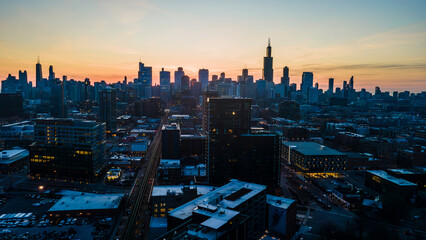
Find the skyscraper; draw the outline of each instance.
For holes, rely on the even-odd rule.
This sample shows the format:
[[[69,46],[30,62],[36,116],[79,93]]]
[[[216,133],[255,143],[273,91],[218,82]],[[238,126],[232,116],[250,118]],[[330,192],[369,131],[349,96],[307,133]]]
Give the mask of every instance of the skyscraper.
[[[332,93],[334,92],[334,78],[329,78],[329,80],[328,91]]]
[[[177,71],[175,71],[174,76],[174,87],[176,92],[180,92],[181,90],[181,80],[182,78],[185,74],[182,67],[179,67]]]
[[[49,81],[53,81],[55,78],[55,73],[53,71],[53,67],[51,64],[49,67],[49,74],[48,79]]]
[[[99,118],[101,122],[105,122],[106,124],[106,129],[109,130],[115,130],[116,128],[116,121],[117,117],[116,108],[116,90],[110,87],[106,87],[106,88],[100,91],[99,94],[100,94],[99,99]]]
[[[283,77],[281,79],[281,84],[282,84],[287,87],[288,87],[290,83],[289,74],[289,69],[286,65],[283,69]]]
[[[138,81],[136,89],[137,89],[137,94],[139,98],[143,98],[144,99],[149,98],[151,97],[152,77],[152,67],[145,66],[144,63],[140,62],[139,61]]]
[[[302,77],[301,89],[304,94],[308,95],[309,90],[312,86],[313,88],[313,73],[311,72],[303,72]]]
[[[198,79],[202,84],[202,88],[203,90],[207,88],[208,84],[209,76],[209,70],[207,69],[199,69],[198,78]]]
[[[190,80],[189,76],[184,75],[183,77],[182,75],[181,82],[181,92],[187,92],[189,91],[190,81]]]
[[[354,80],[352,75],[349,82],[349,89],[352,90],[354,89]]]
[[[264,57],[264,62],[263,75],[263,79],[269,82],[273,82],[273,58],[271,55],[271,51],[270,40],[268,40],[268,45],[266,53],[266,57]]]
[[[164,71],[164,68],[162,68],[162,69],[160,72],[160,98],[166,102],[168,102],[170,98],[171,90],[170,75],[170,71]]]
[[[249,180],[256,183],[268,185],[269,191],[274,191],[279,181],[279,137],[275,134],[264,133],[260,134],[251,134],[251,105],[252,99],[216,98],[207,98],[208,126],[208,139],[207,143],[208,163],[208,179],[210,184],[217,185],[221,185],[233,178],[240,179],[244,181]]]
[[[36,87],[39,88],[43,87],[42,84],[42,67],[40,63],[40,59],[39,56],[37,61],[36,68]]]

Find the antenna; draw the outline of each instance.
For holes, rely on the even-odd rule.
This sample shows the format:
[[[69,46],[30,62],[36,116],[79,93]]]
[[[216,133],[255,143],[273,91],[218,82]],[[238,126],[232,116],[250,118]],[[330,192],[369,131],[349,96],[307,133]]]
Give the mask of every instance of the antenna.
[[[37,59],[37,63],[40,64],[40,56],[38,54]]]
[[[270,38],[268,36],[268,46],[270,46]]]

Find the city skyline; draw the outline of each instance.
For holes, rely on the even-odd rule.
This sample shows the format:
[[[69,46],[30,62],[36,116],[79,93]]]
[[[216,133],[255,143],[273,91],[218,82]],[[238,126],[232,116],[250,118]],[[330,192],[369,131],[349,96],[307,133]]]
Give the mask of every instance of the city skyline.
[[[169,2],[153,3],[146,1],[132,1],[125,5],[112,2],[100,2],[85,3],[85,7],[79,9],[81,2],[41,2],[34,3],[1,3],[0,18],[4,24],[0,24],[0,78],[5,79],[8,74],[17,75],[19,70],[26,70],[30,81],[35,84],[35,63],[39,54],[46,75],[48,65],[53,65],[58,76],[66,75],[80,81],[87,77],[94,81],[104,80],[109,83],[122,81],[126,75],[130,81],[137,76],[137,66],[138,60],[153,68],[153,84],[159,84],[159,73],[162,68],[173,73],[179,66],[192,78],[198,78],[198,69],[207,68],[211,76],[223,72],[234,80],[246,67],[255,80],[262,78],[262,64],[268,37],[270,37],[274,62],[274,82],[279,84],[284,66],[289,66],[290,83],[301,84],[302,72],[314,72],[314,82],[326,90],[329,78],[335,78],[335,87],[339,87],[353,75],[356,81],[355,89],[366,88],[369,92],[379,85],[383,91],[404,90],[419,92],[426,81],[426,18],[423,13],[426,3],[417,0],[407,4],[391,1],[359,4],[333,2],[322,4],[313,2],[309,5],[287,2],[272,2],[268,4],[235,2],[210,6],[205,3],[197,3],[189,10],[179,3]]]

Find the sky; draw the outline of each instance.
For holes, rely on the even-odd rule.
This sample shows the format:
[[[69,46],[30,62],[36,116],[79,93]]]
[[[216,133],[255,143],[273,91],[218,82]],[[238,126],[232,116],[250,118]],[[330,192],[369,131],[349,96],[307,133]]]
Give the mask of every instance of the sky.
[[[183,67],[186,74],[192,78],[198,77],[198,68],[210,69],[210,75],[224,72],[235,80],[245,67],[256,80],[262,78],[262,69],[268,38],[270,38],[274,60],[274,82],[279,83],[282,76],[282,68],[287,65],[290,70],[290,82],[300,84],[303,71],[314,72],[314,81],[319,83],[320,88],[326,88],[330,77],[335,78],[335,87],[340,87],[354,75],[355,89],[365,88],[371,92],[378,85],[383,91],[408,90],[414,92],[426,91],[426,0],[399,1],[393,0],[358,1],[324,0],[278,1],[266,0],[222,1],[184,0],[156,1],[138,0],[118,1],[106,0],[98,1],[84,0],[21,1],[0,1],[0,80],[5,79],[9,73],[17,76],[19,70],[27,70],[30,81],[34,82],[36,58],[40,56],[44,77],[47,77],[49,65],[53,65],[56,76],[67,75],[69,79],[82,80],[87,77],[93,82],[104,80],[110,83],[120,81],[126,76],[131,80],[137,76],[139,60],[153,68],[153,83],[159,83],[159,72],[163,67],[173,73],[179,67]]]

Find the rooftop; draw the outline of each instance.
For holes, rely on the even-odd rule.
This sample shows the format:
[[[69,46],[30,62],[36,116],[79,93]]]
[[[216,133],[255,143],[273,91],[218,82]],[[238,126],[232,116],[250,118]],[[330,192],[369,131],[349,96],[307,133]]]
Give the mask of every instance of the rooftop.
[[[97,194],[95,195],[77,195],[79,196],[74,195],[64,196],[56,203],[49,209],[49,212],[64,211],[71,211],[90,210],[113,209],[117,209],[120,205],[121,201],[125,194]]]
[[[190,185],[186,186],[178,185],[173,185],[171,186],[154,186],[152,194],[152,196],[167,196],[168,193],[181,194],[183,194],[183,188],[186,187],[197,190],[197,195],[204,195],[214,190],[214,186],[196,185]]]
[[[397,178],[395,177],[390,175],[384,171],[380,170],[368,170],[366,171],[381,178],[387,180],[396,184],[400,186],[417,186],[417,184],[413,183],[403,179]]]
[[[273,206],[286,209],[292,204],[297,201],[295,200],[271,195],[267,195],[267,196],[266,200],[268,204]]]
[[[4,164],[8,164],[28,156],[29,155],[29,151],[24,149],[13,149],[11,150],[5,150],[1,151],[0,156],[0,163]]]
[[[345,155],[345,154],[333,149],[327,147],[318,143],[314,142],[283,142],[284,146],[285,145],[292,148],[290,149],[296,151],[304,155],[328,155],[326,156],[333,155]]]
[[[233,209],[254,196],[265,190],[266,190],[266,186],[262,185],[244,182],[238,180],[232,179],[229,183],[213,191],[208,193],[201,197],[195,199],[169,212],[169,215],[181,219],[186,219],[192,215],[194,210],[201,206],[204,208],[208,208],[209,206],[217,208],[218,204],[223,208],[228,208]],[[234,193],[238,192],[238,191],[243,188],[250,190],[250,191],[243,195],[231,200],[225,199]]]

